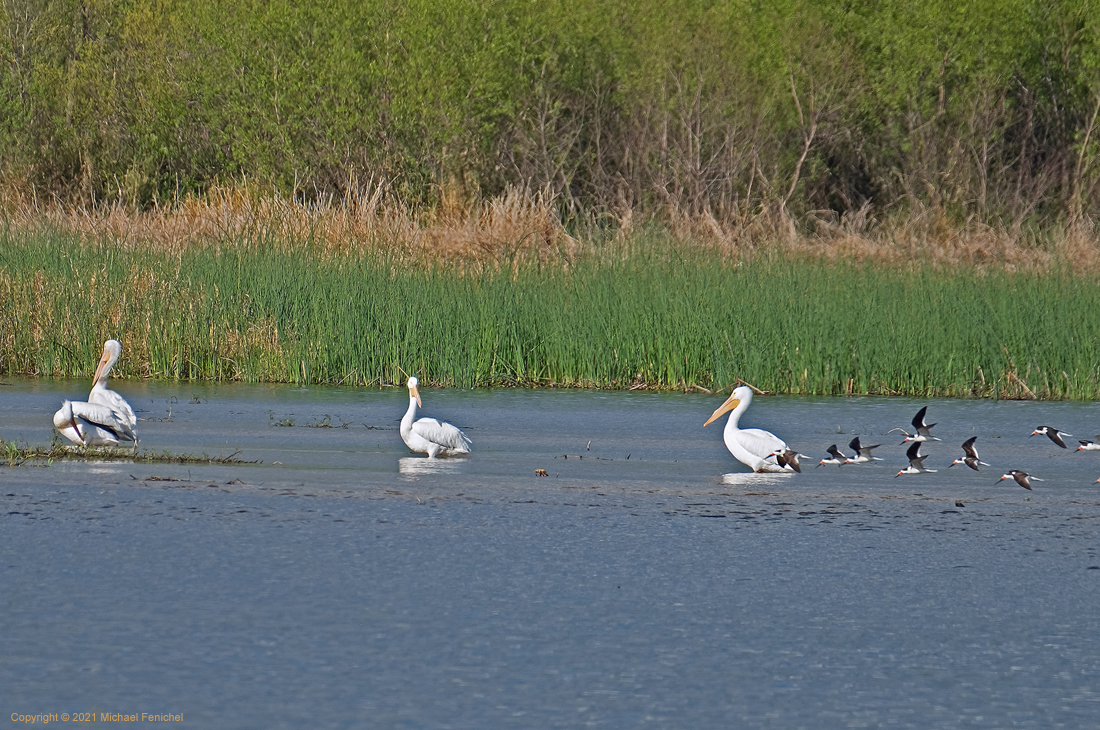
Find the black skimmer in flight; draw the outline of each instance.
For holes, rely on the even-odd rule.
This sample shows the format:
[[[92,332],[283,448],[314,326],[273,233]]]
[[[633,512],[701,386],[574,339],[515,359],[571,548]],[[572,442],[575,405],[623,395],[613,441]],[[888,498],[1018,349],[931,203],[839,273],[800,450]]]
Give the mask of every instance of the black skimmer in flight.
[[[937,424],[926,424],[924,420],[927,409],[927,406],[923,406],[917,413],[911,421],[916,433],[911,434],[903,428],[895,428],[889,432],[900,431],[906,436],[901,444],[909,442],[940,441],[941,439],[932,436],[929,430]]]
[[[826,465],[843,465],[847,462],[848,457],[838,450],[836,443],[827,448],[827,452],[830,454],[830,458],[821,460],[817,466]]]
[[[858,435],[849,443],[849,447],[855,451],[855,455],[850,458],[846,458],[844,463],[851,464],[870,463],[868,462],[879,461],[883,459],[872,456],[872,450],[879,447],[881,445],[873,445],[865,446],[861,445]]]
[[[1085,440],[1079,440],[1080,445],[1077,449],[1077,451],[1086,450],[1100,450],[1100,435],[1095,436],[1093,441]]]
[[[975,471],[979,471],[979,465],[989,466],[989,463],[981,462],[974,445],[977,437],[975,435],[961,444],[964,451],[964,457],[953,461],[949,468],[955,465],[964,464]]]
[[[1064,449],[1067,447],[1062,438],[1063,435],[1068,436],[1072,436],[1072,434],[1060,431],[1052,427],[1046,426],[1040,426],[1033,431],[1031,436],[1038,435],[1047,435],[1053,443]]]
[[[1042,481],[1044,480],[1038,478],[1029,476],[1026,472],[1018,470],[1011,470],[1004,474],[998,482],[1011,478],[1020,486],[1030,491],[1032,488],[1029,480]]]
[[[781,467],[786,467],[788,466],[798,473],[802,473],[798,459],[799,455],[797,451],[788,448],[774,453],[777,463]]]
[[[937,470],[926,469],[923,463],[927,456],[922,456],[918,453],[922,441],[914,441],[908,449],[906,453],[910,463],[908,467],[898,472],[897,476],[904,474],[933,473]]]

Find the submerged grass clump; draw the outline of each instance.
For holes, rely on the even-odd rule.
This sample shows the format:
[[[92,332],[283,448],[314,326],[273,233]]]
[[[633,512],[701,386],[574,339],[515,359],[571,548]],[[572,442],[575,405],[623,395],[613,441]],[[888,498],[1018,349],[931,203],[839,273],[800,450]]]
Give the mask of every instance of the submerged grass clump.
[[[127,461],[135,463],[212,464],[234,465],[255,464],[260,462],[243,460],[235,458],[241,451],[236,451],[226,456],[211,457],[205,454],[176,454],[166,451],[157,452],[146,450],[139,453],[129,448],[107,447],[84,447],[55,444],[48,446],[40,446],[22,445],[0,439],[0,458],[10,467],[19,466],[27,462],[54,461]]]
[[[404,381],[398,366],[428,382],[466,387],[511,385],[625,388],[722,388],[741,380],[765,391],[810,394],[901,394],[918,396],[1100,398],[1100,284],[1095,277],[1050,266],[1044,271],[903,266],[763,255],[741,262],[715,248],[675,249],[636,233],[628,256],[610,244],[562,264],[533,259],[511,266],[425,266],[366,250],[317,255],[307,242],[291,247],[258,237],[164,251],[106,240],[45,233],[21,234],[9,231],[0,235],[0,373],[89,377],[107,337],[120,338],[125,349],[116,376],[364,385]]]

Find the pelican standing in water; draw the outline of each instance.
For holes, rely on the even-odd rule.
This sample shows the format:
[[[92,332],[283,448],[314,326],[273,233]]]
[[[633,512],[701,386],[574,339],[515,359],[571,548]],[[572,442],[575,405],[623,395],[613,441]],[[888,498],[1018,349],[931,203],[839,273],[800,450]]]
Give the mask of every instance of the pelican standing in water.
[[[418,381],[416,377],[410,377],[407,382],[410,400],[408,409],[401,421],[400,432],[402,439],[413,452],[427,453],[428,457],[460,455],[469,453],[472,442],[464,433],[452,424],[432,418],[416,419],[417,407],[422,405],[418,389]]]
[[[727,421],[723,434],[725,444],[733,456],[755,472],[789,472],[796,471],[786,457],[781,464],[777,456],[791,451],[783,440],[768,431],[757,429],[741,429],[738,425],[739,419],[750,405],[752,398],[752,390],[745,386],[739,386],[705,423],[704,427],[717,419],[726,412],[732,411]]]
[[[84,402],[74,402],[66,400],[59,411],[54,414],[53,421],[54,425],[65,438],[80,446],[117,446],[120,441],[132,441],[137,446],[137,436],[114,409],[103,405]]]
[[[101,359],[97,367],[93,380],[93,385],[88,398],[89,403],[108,407],[115,412],[131,434],[134,434],[134,439],[136,449],[136,431],[137,419],[129,403],[118,393],[107,388],[107,381],[111,371],[119,358],[122,350],[120,342],[114,339],[110,339],[105,342]]]

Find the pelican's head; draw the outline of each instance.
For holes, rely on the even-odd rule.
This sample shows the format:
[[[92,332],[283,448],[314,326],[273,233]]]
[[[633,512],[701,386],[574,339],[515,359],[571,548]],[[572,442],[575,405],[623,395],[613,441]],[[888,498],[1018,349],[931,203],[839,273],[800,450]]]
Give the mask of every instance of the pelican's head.
[[[62,400],[62,409],[54,413],[54,427],[59,431],[71,427],[82,440],[84,436],[80,434],[80,429],[76,423],[76,413],[73,412],[73,400]]]
[[[708,425],[724,414],[738,407],[743,403],[746,408],[751,401],[752,395],[752,390],[745,386],[740,386],[734,389],[730,396],[712,415],[704,424],[704,427]]]
[[[414,376],[408,378],[407,385],[411,398],[414,398],[418,406],[422,408],[422,404],[418,389],[418,379]]]
[[[120,357],[122,348],[120,341],[113,339],[109,339],[104,343],[103,352],[101,359],[98,365],[93,379],[93,383],[97,383],[107,378],[114,365]]]
[[[75,418],[71,400],[63,401],[61,409],[54,414],[53,421],[55,426],[59,431],[68,425],[73,425]]]

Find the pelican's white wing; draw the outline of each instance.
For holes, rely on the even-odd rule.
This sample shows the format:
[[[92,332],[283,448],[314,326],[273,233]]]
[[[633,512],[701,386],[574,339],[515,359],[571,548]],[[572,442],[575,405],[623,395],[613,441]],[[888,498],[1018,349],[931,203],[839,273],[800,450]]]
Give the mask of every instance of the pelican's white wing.
[[[101,428],[95,424],[79,418],[66,419],[56,426],[60,433],[71,442],[80,446],[117,446],[119,442],[117,436],[109,430]]]
[[[777,451],[785,450],[788,446],[784,441],[770,432],[761,429],[752,428],[748,429],[740,429],[742,443],[746,449],[758,455],[762,458]]]
[[[92,389],[89,395],[89,403],[106,407],[115,412],[131,431],[136,428],[137,418],[129,403],[118,393],[105,387],[98,382]]]
[[[449,423],[426,417],[416,420],[412,426],[412,433],[429,442],[437,445],[446,451],[454,453],[469,453],[472,442],[460,429]]]
[[[63,436],[75,443],[88,446],[115,446],[121,441],[133,441],[136,445],[136,437],[121,415],[105,405],[83,402],[65,402],[60,410],[54,415],[54,423]]]
[[[131,441],[136,442],[136,436],[128,423],[126,417],[110,407],[100,404],[92,403],[72,402],[73,414],[80,420],[102,430],[110,432],[119,440]]]
[[[786,450],[787,446],[785,442],[770,432],[759,429],[725,429],[724,440],[731,453],[740,461],[755,471],[788,471],[780,466],[772,455],[776,452]]]

